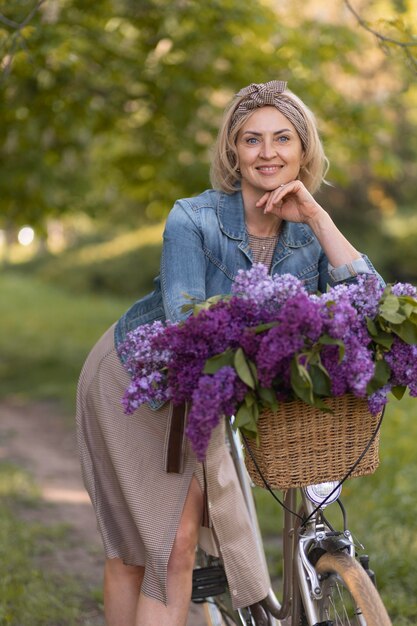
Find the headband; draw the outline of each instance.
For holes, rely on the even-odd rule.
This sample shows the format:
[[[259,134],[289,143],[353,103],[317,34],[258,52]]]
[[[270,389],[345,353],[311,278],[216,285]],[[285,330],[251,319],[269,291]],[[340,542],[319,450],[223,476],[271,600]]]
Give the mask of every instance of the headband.
[[[239,91],[235,96],[241,99],[233,114],[231,120],[230,129],[231,131],[241,118],[249,112],[253,111],[257,108],[269,105],[273,106],[285,116],[294,126],[301,139],[304,149],[307,149],[308,141],[307,127],[303,114],[290,99],[281,97],[287,86],[287,81],[273,81],[258,84],[253,83]]]

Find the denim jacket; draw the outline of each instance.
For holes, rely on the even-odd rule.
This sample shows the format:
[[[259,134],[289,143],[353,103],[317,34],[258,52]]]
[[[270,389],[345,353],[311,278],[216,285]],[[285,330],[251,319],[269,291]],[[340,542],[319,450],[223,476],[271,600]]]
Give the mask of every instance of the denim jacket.
[[[247,270],[251,268],[253,259],[245,223],[243,202],[240,190],[230,195],[214,190],[208,190],[195,197],[178,200],[168,215],[164,233],[160,275],[154,281],[154,291],[139,300],[120,318],[115,327],[115,340],[116,348],[125,338],[127,333],[140,325],[158,320],[179,321],[188,316],[182,312],[182,306],[190,301],[188,297],[201,301],[218,294],[229,294],[235,277],[240,269]],[[316,237],[307,225],[299,223],[284,222],[271,264],[271,274],[289,273],[302,280],[308,292],[325,291],[328,285],[333,285],[340,281],[350,280],[359,273],[377,273],[365,255],[352,263],[336,268],[331,267]]]

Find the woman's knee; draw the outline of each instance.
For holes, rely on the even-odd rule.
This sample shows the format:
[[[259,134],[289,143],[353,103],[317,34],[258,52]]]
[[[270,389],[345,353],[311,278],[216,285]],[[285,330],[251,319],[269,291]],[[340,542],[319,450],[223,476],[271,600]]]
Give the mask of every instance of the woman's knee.
[[[176,536],[168,563],[168,567],[169,571],[186,571],[191,570],[194,564],[198,533],[198,530],[193,527],[180,527]]]
[[[176,534],[168,565],[169,570],[183,571],[191,569],[194,563],[195,553],[198,537],[199,528],[201,523],[203,506],[203,495],[197,480],[193,477],[184,507],[183,514]]]
[[[144,571],[144,567],[140,566],[132,565],[126,565],[121,558],[113,558],[111,559],[106,559],[105,566],[105,576],[114,579],[114,578],[126,580],[131,580],[136,581],[140,583],[143,577]]]

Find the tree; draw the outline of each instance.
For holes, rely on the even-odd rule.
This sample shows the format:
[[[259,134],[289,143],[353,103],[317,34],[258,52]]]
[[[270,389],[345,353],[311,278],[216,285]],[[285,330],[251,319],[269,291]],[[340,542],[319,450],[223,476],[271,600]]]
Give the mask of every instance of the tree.
[[[330,21],[315,11],[322,8],[321,2],[297,0],[275,9],[257,0],[214,0],[208,4],[195,0],[101,0],[89,6],[79,0],[48,0],[18,32],[26,44],[16,48],[7,78],[3,83],[4,97],[0,105],[0,127],[2,167],[0,173],[1,221],[12,223],[42,224],[47,216],[83,210],[91,215],[110,215],[115,224],[164,217],[176,197],[193,194],[208,186],[207,163],[223,106],[229,97],[244,84],[277,78],[288,79],[290,88],[301,95],[318,116],[332,165],[331,182],[359,189],[356,210],[364,209],[367,191],[376,179],[391,181],[401,174],[404,147],[392,149],[399,115],[408,129],[406,112],[408,94],[402,91],[409,80],[404,68],[397,64],[394,78],[391,61],[379,53],[364,31],[346,23],[342,0]],[[6,22],[21,24],[35,6],[24,0],[3,7],[2,39],[13,30]],[[408,158],[415,158],[415,146],[410,146]]]
[[[400,15],[390,19],[384,19],[382,23],[383,31],[375,27],[368,21],[363,18],[359,12],[355,9],[350,0],[343,0],[348,9],[354,16],[358,24],[368,32],[372,34],[382,49],[388,53],[399,48],[412,71],[417,74],[417,46],[416,35]],[[407,9],[405,0],[396,0],[392,3],[397,13],[405,13]]]

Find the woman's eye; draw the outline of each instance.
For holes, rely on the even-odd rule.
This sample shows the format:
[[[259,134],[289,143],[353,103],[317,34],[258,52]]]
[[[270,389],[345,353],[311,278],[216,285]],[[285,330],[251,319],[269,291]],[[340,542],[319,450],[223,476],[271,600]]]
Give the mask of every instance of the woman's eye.
[[[254,137],[250,138],[248,138],[247,141],[248,144],[255,144],[259,142],[258,138]]]
[[[278,138],[278,142],[283,143],[287,143],[285,142],[289,141],[289,137],[287,136],[279,136]]]

